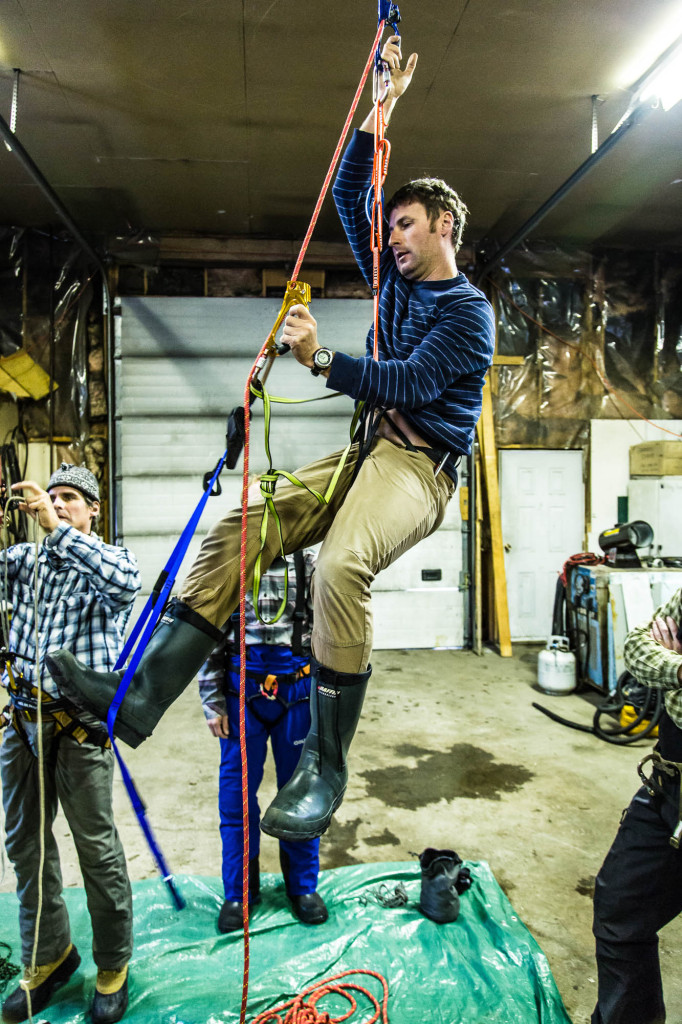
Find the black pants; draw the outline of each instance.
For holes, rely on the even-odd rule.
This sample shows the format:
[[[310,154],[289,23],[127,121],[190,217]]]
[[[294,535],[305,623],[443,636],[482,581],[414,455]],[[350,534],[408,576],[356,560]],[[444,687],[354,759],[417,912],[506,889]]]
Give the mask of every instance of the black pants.
[[[593,929],[595,937],[598,974],[598,1002],[592,1017],[592,1024],[661,1024],[666,1020],[658,952],[658,931],[682,911],[682,850],[673,848],[668,842],[678,819],[679,779],[662,776],[669,801],[661,795],[651,796],[644,786],[636,793],[624,816],[615,839],[596,880]],[[660,754],[669,760],[682,761],[682,732],[668,719],[661,728]]]

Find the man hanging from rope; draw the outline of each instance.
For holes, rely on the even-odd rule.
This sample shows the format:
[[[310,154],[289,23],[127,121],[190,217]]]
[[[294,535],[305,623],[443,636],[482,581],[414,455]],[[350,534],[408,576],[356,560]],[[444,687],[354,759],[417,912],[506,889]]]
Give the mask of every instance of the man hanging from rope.
[[[23,983],[2,1003],[3,1022],[20,1022],[43,1011],[55,992],[79,968],[80,956],[71,941],[68,915],[63,897],[59,853],[52,829],[59,804],[66,816],[79,859],[93,931],[93,957],[98,969],[95,995],[91,1013],[93,1024],[112,1024],[124,1015],[128,999],[127,976],[132,947],[132,896],[123,848],[113,819],[112,796],[114,754],[97,721],[83,721],[68,712],[55,685],[42,668],[46,651],[66,645],[96,669],[112,668],[123,645],[125,626],[141,584],[135,556],[127,549],[106,544],[92,531],[99,509],[99,487],[96,477],[84,467],[63,463],[50,479],[46,491],[30,480],[14,484],[11,490],[24,496],[19,508],[37,519],[47,536],[37,550],[34,543],[13,544],[0,559],[0,580],[4,576],[11,613],[7,682],[11,697],[0,757],[7,851],[16,871],[23,962],[26,966]],[[44,862],[41,867],[40,806],[44,805]]]
[[[320,836],[326,829],[347,785],[346,755],[358,722],[371,669],[372,625],[370,586],[376,574],[440,525],[456,485],[458,460],[468,452],[481,407],[481,391],[494,348],[494,316],[487,299],[458,272],[455,261],[468,211],[456,193],[441,180],[426,178],[403,185],[388,204],[389,247],[382,253],[377,359],[373,359],[374,331],[370,330],[367,356],[357,358],[319,346],[315,320],[304,305],[294,306],[286,318],[282,340],[290,346],[299,364],[326,378],[328,388],[345,393],[375,411],[366,420],[365,442],[353,445],[328,504],[320,504],[311,491],[324,492],[340,461],[337,452],[296,472],[302,488],[285,479],[278,481],[276,497],[285,554],[322,541],[313,586],[314,614],[311,725],[296,772],[278,794],[260,823],[264,831],[291,842]],[[241,510],[237,510],[212,527],[178,599],[172,603],[148,645],[117,715],[116,732],[134,746],[149,736],[162,714],[186,687],[214,645],[239,599]],[[368,282],[372,279],[371,229],[365,211],[373,164],[372,113],[351,141],[337,175],[333,195],[358,264]],[[98,674],[78,664],[69,652],[59,652],[47,662],[63,693],[104,720],[122,673]],[[393,35],[381,52],[391,72],[383,103],[386,119],[411,81],[418,59],[414,53],[401,69],[400,39]],[[247,579],[249,586],[259,551],[263,501],[248,506]],[[270,517],[262,554],[262,572],[281,551],[277,527]]]

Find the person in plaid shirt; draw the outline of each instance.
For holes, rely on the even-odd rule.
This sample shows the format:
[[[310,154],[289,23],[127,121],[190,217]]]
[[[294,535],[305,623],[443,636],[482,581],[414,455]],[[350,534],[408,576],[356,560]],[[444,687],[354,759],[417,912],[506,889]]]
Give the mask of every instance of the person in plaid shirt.
[[[0,763],[6,826],[6,848],[16,872],[23,960],[26,967],[23,983],[2,1004],[3,1021],[16,1023],[40,1012],[78,967],[81,958],[70,940],[69,920],[63,898],[59,854],[52,827],[59,803],[63,809],[77,849],[93,931],[93,957],[98,969],[92,1017],[94,1024],[109,1024],[122,1018],[127,1005],[127,967],[132,950],[132,898],[124,852],[112,817],[113,752],[100,724],[86,716],[78,720],[69,715],[55,685],[42,666],[47,652],[66,646],[86,662],[103,670],[112,668],[123,647],[125,627],[141,582],[136,560],[129,550],[104,544],[91,528],[100,508],[97,478],[86,469],[62,462],[44,490],[31,480],[15,484],[12,489],[24,493],[20,509],[32,516],[48,534],[38,549],[36,585],[36,546],[32,542],[13,545],[0,556],[0,573],[11,613],[9,649],[12,653],[3,681],[10,691]],[[39,898],[40,852],[38,830],[40,743],[42,747],[46,824],[42,898],[35,969],[31,969]],[[42,726],[37,722],[38,690],[41,695]]]
[[[261,579],[256,613],[252,591],[246,596],[246,733],[249,810],[249,903],[259,902],[260,812],[256,793],[261,783],[269,738],[271,742],[279,788],[292,776],[310,725],[310,643],[312,624],[310,582],[314,567],[315,553],[309,548],[285,559],[277,558]],[[200,695],[209,730],[220,739],[219,813],[222,848],[222,875],[225,899],[218,918],[218,930],[224,933],[242,928],[242,849],[243,845],[240,742],[239,737],[239,615],[235,615],[227,639],[214,650],[198,674]],[[296,916],[307,925],[321,924],[328,919],[327,909],[317,890],[319,867],[319,837],[298,842],[280,841],[280,860],[288,896]],[[286,594],[286,604],[281,616],[273,623]]]
[[[624,650],[626,666],[639,683],[664,691],[664,710],[659,725],[659,740],[651,757],[652,771],[646,785],[641,786],[623,815],[618,833],[596,879],[594,903],[594,926],[598,972],[598,999],[591,1024],[663,1024],[666,1018],[658,951],[658,931],[682,912],[682,800],[680,789],[682,760],[682,589],[657,611],[650,622],[632,630],[627,636]]]

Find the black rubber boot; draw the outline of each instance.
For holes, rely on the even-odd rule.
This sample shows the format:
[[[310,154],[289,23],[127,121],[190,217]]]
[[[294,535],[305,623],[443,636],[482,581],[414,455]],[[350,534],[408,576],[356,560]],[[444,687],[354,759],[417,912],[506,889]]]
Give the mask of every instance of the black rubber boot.
[[[225,900],[221,908],[217,924],[218,932],[227,933],[243,928],[243,901]],[[259,858],[258,856],[249,860],[249,905],[260,902],[260,881]]]
[[[346,756],[360,717],[371,668],[361,674],[339,673],[311,660],[311,727],[305,741],[299,762],[290,780],[279,791],[260,822],[262,831],[277,838],[290,841],[301,841],[321,836],[329,826],[333,813],[342,802],[347,782]]]
[[[438,923],[446,923],[456,921],[460,911],[459,894],[465,891],[472,884],[469,869],[461,867],[462,859],[452,850],[438,850],[428,847],[419,856],[421,871],[421,881],[420,910],[428,917]]]
[[[140,660],[115,721],[114,735],[132,747],[137,747],[149,736],[168,707],[180,696],[223,635],[218,629],[182,602],[174,600],[160,619]],[[109,708],[123,676],[123,670],[112,672],[97,672],[78,662],[71,652],[62,650],[46,655],[46,665],[62,696],[74,705],[76,712],[88,712],[105,722]]]
[[[280,848],[279,855],[286,891],[294,913],[302,923],[309,925],[317,925],[326,922],[328,918],[328,911],[324,901],[318,892],[298,894],[291,891],[290,884],[290,868],[289,857],[286,851]]]

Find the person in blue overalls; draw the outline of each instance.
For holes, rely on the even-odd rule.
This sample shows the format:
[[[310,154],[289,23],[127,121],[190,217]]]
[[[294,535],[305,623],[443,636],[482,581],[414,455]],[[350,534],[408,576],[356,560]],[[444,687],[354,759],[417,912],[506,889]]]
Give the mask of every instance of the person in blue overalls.
[[[255,611],[252,591],[246,597],[246,741],[247,747],[250,855],[249,870],[249,904],[259,901],[259,880],[260,812],[257,797],[266,758],[268,737],[272,744],[278,788],[285,784],[294,772],[310,725],[310,640],[312,625],[310,582],[314,566],[314,553],[309,549],[274,561],[261,580],[258,597],[259,618]],[[239,621],[235,615],[226,639],[214,651],[199,672],[200,696],[210,732],[221,740],[219,802],[224,900],[218,919],[218,930],[226,933],[242,927],[242,790],[239,732]],[[328,911],[317,889],[319,866],[319,838],[293,842],[280,840],[280,858],[287,894],[296,915],[306,925],[320,924],[327,920]],[[285,580],[288,576],[287,602],[281,617],[273,623],[285,594]]]

